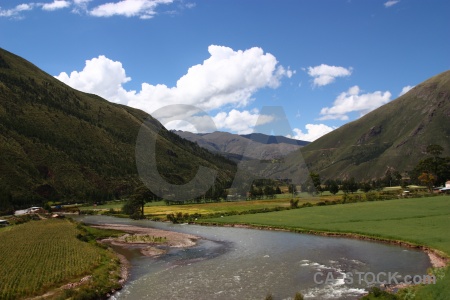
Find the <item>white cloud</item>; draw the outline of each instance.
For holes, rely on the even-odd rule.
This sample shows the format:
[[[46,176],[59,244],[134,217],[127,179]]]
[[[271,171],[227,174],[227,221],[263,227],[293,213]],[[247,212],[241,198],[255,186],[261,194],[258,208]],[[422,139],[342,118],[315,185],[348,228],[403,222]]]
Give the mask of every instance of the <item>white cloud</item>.
[[[94,8],[89,12],[91,16],[102,17],[109,17],[118,15],[120,16],[131,17],[138,16],[142,19],[148,19],[153,17],[156,13],[156,8],[161,4],[169,4],[173,2],[173,0],[124,0],[117,2],[113,3],[113,2],[102,4]]]
[[[401,1],[399,0],[390,0],[386,2],[385,1],[384,5],[387,9],[388,8],[398,3],[399,2]]]
[[[408,86],[403,87],[402,90],[398,96],[400,97],[401,96],[405,94],[413,88],[415,87],[413,86],[408,85]]]
[[[202,63],[191,67],[184,76],[179,79],[175,87],[169,87],[163,84],[156,84],[142,83],[140,91],[126,91],[122,85],[130,80],[120,62],[111,60],[103,56],[86,61],[86,65],[81,72],[74,71],[69,75],[64,72],[55,77],[75,88],[86,92],[98,94],[110,101],[123,103],[150,113],[161,107],[172,104],[183,104],[194,105],[206,111],[217,109],[227,105],[238,107],[244,107],[252,101],[252,96],[257,90],[268,87],[275,88],[279,86],[281,78],[292,76],[293,71],[280,66],[274,56],[268,53],[265,54],[261,48],[253,48],[243,51],[235,51],[227,47],[211,45],[208,49],[211,56]]]
[[[43,10],[52,11],[69,7],[72,4],[68,1],[62,0],[55,0],[53,1],[55,2],[42,4],[42,8]]]
[[[56,78],[76,89],[86,92],[96,94],[110,101],[125,104],[151,113],[162,107],[173,104],[179,104],[192,105],[206,111],[210,111],[230,107],[238,108],[247,106],[252,100],[252,96],[259,90],[265,88],[277,88],[281,83],[281,78],[293,76],[294,71],[279,65],[275,57],[269,53],[265,53],[261,48],[254,48],[235,51],[229,47],[211,45],[208,49],[210,57],[201,64],[195,65],[188,69],[187,73],[179,79],[174,87],[169,87],[163,84],[156,84],[142,83],[140,91],[127,91],[122,85],[131,80],[127,75],[121,63],[102,56],[87,61],[83,71],[74,71],[69,74],[62,72]],[[255,111],[240,111],[233,109],[228,113],[224,112],[217,114],[214,118],[220,128],[227,129],[241,133],[249,132],[256,122],[259,113]],[[181,118],[178,120],[186,120],[189,116],[189,112],[183,111],[172,112]]]
[[[88,93],[92,93],[100,96],[112,102],[120,102],[126,105],[127,101],[127,97],[131,96],[134,92],[127,92],[121,85],[131,80],[131,78],[127,77],[121,63],[117,61],[113,61],[102,55],[87,61],[83,70],[79,72],[75,71],[71,72],[69,76],[65,71],[54,77],[74,88]]]
[[[323,115],[319,120],[327,120],[331,119],[348,120],[349,118],[346,114],[353,112],[359,112],[360,116],[361,116],[389,102],[392,94],[388,91],[383,92],[377,91],[372,93],[360,94],[362,92],[358,86],[353,86],[346,92],[341,93],[335,100],[332,107],[328,107],[322,108],[320,114]]]
[[[175,87],[168,87],[163,84],[152,85],[144,83],[140,92],[130,99],[129,105],[150,112],[162,106],[170,104],[186,104],[195,105],[203,110],[210,111],[228,105],[243,107],[249,104],[252,96],[257,90],[268,87],[277,88],[280,84],[281,77],[291,77],[293,72],[279,65],[275,57],[269,53],[265,54],[261,48],[253,48],[243,51],[235,51],[228,47],[212,45],[207,48],[211,56],[201,64],[190,67],[186,74],[179,79]]]
[[[352,72],[352,68],[347,68],[336,66],[330,66],[325,64],[321,64],[321,65],[313,67],[308,67],[308,75],[314,78],[313,82],[315,86],[324,86],[334,82],[337,77],[343,77],[350,76]]]
[[[21,18],[20,13],[24,11],[28,11],[33,9],[35,5],[34,3],[31,3],[27,4],[20,4],[15,7],[11,9],[7,9],[5,10],[0,7],[0,17],[4,17]]]
[[[250,111],[246,110],[240,111],[234,109],[229,112],[221,112],[214,116],[213,120],[218,130],[225,130],[235,132],[238,134],[249,134],[253,132],[253,128],[258,121],[258,125],[266,124],[270,122],[274,119],[273,116],[264,115],[260,115],[258,110],[255,109]]]
[[[114,16],[137,17],[144,19],[148,19],[152,18],[157,14],[156,10],[158,6],[170,4],[174,3],[174,0],[123,0],[115,2],[110,2],[90,7],[88,7],[92,0],[53,0],[53,2],[44,3],[44,2],[29,3],[17,5],[16,7],[9,9],[2,9],[0,6],[0,17],[23,18],[21,12],[39,7],[47,11],[54,11],[73,6],[71,12],[79,14],[84,13],[96,17],[110,17]],[[195,7],[195,3],[188,3],[183,6],[178,6],[178,9]]]
[[[301,129],[295,128],[292,130],[296,133],[295,134],[294,136],[287,136],[290,138],[306,141],[310,141],[311,142],[332,131],[338,127],[330,127],[324,124],[305,124],[306,132],[303,132]]]

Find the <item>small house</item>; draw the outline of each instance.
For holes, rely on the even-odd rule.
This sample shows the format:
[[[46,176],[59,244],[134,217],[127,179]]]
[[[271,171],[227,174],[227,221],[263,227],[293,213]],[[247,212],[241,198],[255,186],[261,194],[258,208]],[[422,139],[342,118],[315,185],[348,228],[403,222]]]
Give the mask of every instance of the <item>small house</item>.
[[[442,193],[450,194],[450,181],[447,181],[444,188],[441,188],[440,191]]]

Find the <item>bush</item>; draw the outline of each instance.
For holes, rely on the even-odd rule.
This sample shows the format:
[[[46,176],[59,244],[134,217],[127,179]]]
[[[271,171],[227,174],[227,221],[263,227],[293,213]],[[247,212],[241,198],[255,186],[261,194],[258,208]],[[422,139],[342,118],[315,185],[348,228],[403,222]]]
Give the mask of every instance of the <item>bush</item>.
[[[299,292],[297,292],[294,297],[294,300],[303,300],[304,299],[303,295]]]
[[[291,199],[290,202],[290,207],[293,208],[298,208],[298,206],[299,200],[295,200]]]
[[[379,200],[380,196],[379,193],[375,192],[367,192],[366,194],[365,192],[365,197],[367,201],[374,201]]]

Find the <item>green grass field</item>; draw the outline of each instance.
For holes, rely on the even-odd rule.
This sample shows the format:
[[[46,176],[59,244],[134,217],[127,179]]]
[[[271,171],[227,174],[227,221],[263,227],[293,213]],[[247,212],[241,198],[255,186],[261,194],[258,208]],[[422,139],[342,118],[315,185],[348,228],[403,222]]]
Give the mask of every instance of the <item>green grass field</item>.
[[[78,229],[76,224],[66,220],[47,219],[49,220],[31,221],[24,224],[6,227],[0,230],[0,299],[20,299],[40,295],[70,282],[76,282],[86,275],[93,274],[94,278],[87,286],[99,289],[99,283],[105,289],[117,287],[117,283],[110,281],[110,275],[119,271],[117,259],[113,253],[93,244],[77,239],[77,235],[83,233]],[[56,295],[65,293],[60,290],[56,290]]]
[[[407,241],[423,245],[427,245],[444,252],[450,254],[450,235],[448,231],[450,223],[450,196],[440,196],[439,197],[417,198],[368,202],[338,205],[311,207],[285,211],[248,215],[238,215],[221,218],[208,219],[204,222],[229,223],[237,223],[288,228],[303,230],[342,232],[354,233]]]
[[[275,227],[303,231],[320,231],[344,233],[354,233],[369,236],[404,241],[420,245],[428,246],[441,251],[450,257],[450,196],[437,196],[439,197],[416,198],[336,205],[311,207],[285,211],[248,215],[238,215],[202,220],[204,222],[228,224],[245,224],[259,226]],[[415,299],[450,299],[450,268],[447,267],[444,278],[435,285],[426,286],[417,290]]]

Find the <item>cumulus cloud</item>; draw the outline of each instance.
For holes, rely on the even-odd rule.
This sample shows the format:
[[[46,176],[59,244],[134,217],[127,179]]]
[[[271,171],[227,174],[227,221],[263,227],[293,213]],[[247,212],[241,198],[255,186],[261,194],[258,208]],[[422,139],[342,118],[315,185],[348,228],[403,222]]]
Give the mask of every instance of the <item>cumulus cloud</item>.
[[[305,124],[306,132],[304,132],[300,129],[299,128],[295,128],[294,127],[293,132],[295,132],[295,135],[290,135],[287,137],[291,138],[306,141],[310,141],[310,142],[314,141],[324,135],[336,129],[336,127],[331,127],[324,124]]]
[[[386,2],[385,1],[384,5],[387,9],[388,8],[398,3],[399,2],[401,1],[399,0],[390,0]]]
[[[91,16],[102,17],[109,17],[119,15],[119,16],[132,17],[137,16],[142,19],[148,19],[153,17],[156,13],[155,8],[162,4],[169,4],[173,2],[173,0],[124,0],[117,2],[113,3],[113,2],[102,4],[94,8],[89,12]]]
[[[293,72],[279,65],[275,57],[268,53],[264,53],[262,49],[255,47],[244,51],[240,50],[236,51],[228,47],[212,45],[207,48],[211,56],[202,63],[191,67],[184,76],[179,79],[174,87],[169,87],[163,84],[152,85],[144,83],[140,92],[130,98],[129,105],[150,112],[162,106],[170,104],[191,104],[207,111],[213,110],[228,105],[243,107],[250,103],[253,95],[257,90],[268,87],[277,88],[280,84],[280,80],[284,77],[291,77]]]
[[[172,104],[185,104],[194,105],[206,111],[217,109],[227,105],[232,105],[236,107],[244,107],[251,102],[253,94],[258,90],[264,88],[277,88],[281,83],[282,77],[291,77],[294,72],[279,65],[275,57],[268,53],[264,53],[261,48],[253,48],[243,51],[236,51],[227,47],[211,45],[208,49],[210,57],[203,62],[188,69],[187,73],[178,80],[176,86],[170,87],[163,84],[156,84],[142,83],[140,91],[126,91],[121,85],[131,80],[126,74],[125,70],[120,62],[109,59],[104,56],[87,60],[84,69],[80,72],[74,71],[69,75],[64,72],[55,77],[75,88],[86,92],[98,94],[110,101],[129,105],[146,111],[150,113],[161,107]]]
[[[82,91],[97,94],[110,101],[125,104],[151,113],[162,107],[173,104],[181,104],[192,105],[206,111],[212,111],[226,107],[239,108],[245,107],[253,100],[252,96],[259,90],[265,88],[276,88],[280,85],[283,78],[289,78],[296,72],[278,64],[276,59],[271,53],[266,53],[260,48],[255,47],[250,49],[236,51],[228,47],[212,45],[207,48],[211,56],[200,64],[192,66],[177,82],[175,86],[169,87],[164,84],[156,84],[142,83],[140,91],[127,91],[122,85],[132,79],[127,76],[121,63],[102,56],[87,61],[83,71],[74,71],[69,74],[62,72],[56,78],[72,87]],[[234,109],[227,113],[225,112],[218,113],[214,118],[220,128],[242,133],[247,132],[253,127],[259,115],[256,111],[239,111]],[[185,120],[190,115],[185,111],[179,111],[180,120]]]
[[[389,102],[392,94],[388,91],[383,92],[379,91],[371,93],[362,94],[360,88],[357,86],[353,86],[347,91],[340,94],[335,100],[332,107],[328,107],[322,108],[320,114],[323,115],[319,120],[328,120],[332,119],[347,120],[350,118],[346,114],[353,112],[358,112],[360,116],[362,116],[375,109]]]
[[[408,85],[408,86],[403,87],[402,90],[398,96],[400,97],[401,96],[405,94],[413,88],[415,87],[413,86]]]
[[[347,68],[336,66],[330,66],[325,64],[321,64],[321,65],[313,67],[308,67],[308,75],[314,78],[313,82],[314,86],[324,86],[334,82],[337,77],[343,77],[350,76],[352,72],[352,68]]]
[[[20,13],[26,11],[32,10],[34,8],[35,4],[34,3],[31,3],[27,4],[20,4],[15,7],[11,9],[2,9],[0,6],[0,17],[6,17],[19,18],[21,17]]]
[[[236,132],[238,134],[249,134],[253,132],[253,128],[258,121],[258,125],[263,125],[273,121],[274,117],[267,115],[260,115],[258,110],[256,109],[249,111],[248,110],[240,111],[234,109],[229,112],[221,112],[214,116],[213,120],[218,130],[224,130]]]
[[[42,4],[42,9],[44,10],[51,11],[66,8],[72,5],[71,4],[69,1],[61,0],[56,0],[54,1],[55,2]]]
[[[256,124],[263,125],[268,123],[274,120],[274,116],[266,115],[261,115],[258,109],[238,111],[240,110],[233,109],[228,112],[220,112],[211,117],[208,115],[195,115],[186,110],[178,112],[171,109],[171,116],[158,116],[158,120],[169,130],[179,130],[197,133],[204,133],[216,131],[230,131],[235,132],[238,134],[248,134],[253,133],[253,129]],[[176,114],[179,120],[174,120],[173,114]]]
[[[112,102],[120,102],[123,104],[127,104],[127,97],[132,96],[134,92],[127,92],[121,85],[131,80],[131,78],[126,76],[125,70],[120,62],[109,59],[102,55],[87,61],[84,68],[81,72],[73,71],[69,75],[65,72],[60,73],[56,78],[74,88],[88,93],[92,93],[100,96]]]

